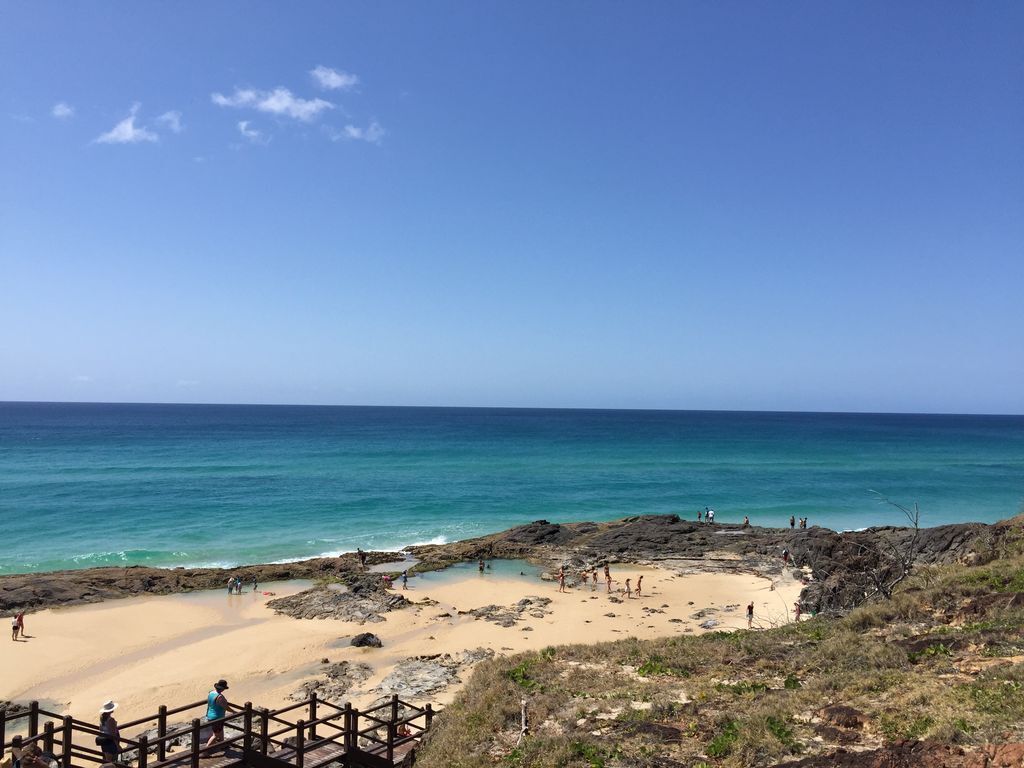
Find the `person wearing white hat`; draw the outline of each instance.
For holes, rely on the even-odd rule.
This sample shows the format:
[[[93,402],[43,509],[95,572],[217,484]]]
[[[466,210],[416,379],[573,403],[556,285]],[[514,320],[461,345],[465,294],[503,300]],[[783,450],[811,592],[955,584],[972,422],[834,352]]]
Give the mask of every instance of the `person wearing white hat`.
[[[102,750],[104,763],[114,763],[120,753],[119,727],[116,720],[112,714],[118,705],[115,701],[111,700],[103,705],[100,711],[100,719],[99,734],[96,739],[96,743]]]

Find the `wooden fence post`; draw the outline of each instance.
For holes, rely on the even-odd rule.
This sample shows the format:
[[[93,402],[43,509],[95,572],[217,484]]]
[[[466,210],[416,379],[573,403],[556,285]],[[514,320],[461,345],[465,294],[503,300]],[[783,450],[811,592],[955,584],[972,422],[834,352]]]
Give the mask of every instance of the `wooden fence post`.
[[[0,761],[2,761],[5,756],[6,732],[6,725],[7,713],[5,708],[4,710],[0,710]]]
[[[355,748],[359,748],[359,712],[358,708],[353,708],[351,711],[353,745]]]
[[[167,734],[167,709],[166,705],[160,705],[158,711],[157,735],[158,735],[157,756],[158,762],[163,762],[166,758],[166,742],[164,738]]]
[[[137,768],[146,768],[148,760],[148,736],[141,734],[138,739],[138,753]]]
[[[353,748],[354,741],[353,737],[352,714],[352,709],[350,701],[344,704],[344,712],[343,723],[344,729],[343,734],[345,751],[348,752]]]
[[[396,723],[398,719],[398,705],[399,699],[397,694],[392,694],[391,709],[390,719],[392,723]]]
[[[261,754],[265,756],[267,755],[269,747],[269,715],[268,711],[265,707],[260,709],[260,726]]]
[[[252,703],[248,701],[244,704],[243,727],[244,731],[243,740],[243,749],[245,753],[249,753],[252,749]]]
[[[200,762],[200,751],[201,721],[197,718],[193,718],[191,728],[191,768],[199,768]]]
[[[38,735],[39,705],[38,701],[31,701],[29,707],[29,734],[28,732],[29,737],[34,737]]]
[[[429,730],[431,726],[434,713],[431,704],[427,703],[425,706],[425,730]]]
[[[315,741],[317,737],[316,732],[317,708],[317,695],[315,691],[310,693],[309,704],[309,715],[312,723],[309,730],[309,741]]]
[[[303,768],[304,764],[305,734],[305,722],[300,719],[296,725],[296,746],[295,744],[296,755],[295,762],[296,768]]]
[[[73,718],[70,716],[66,716],[63,721],[62,738],[62,745],[61,764],[62,768],[70,768],[72,755],[73,725]]]
[[[43,748],[45,752],[52,754],[54,749],[54,723],[51,721],[47,721],[44,726],[43,743]]]
[[[386,755],[388,761],[393,763],[394,757],[394,745],[396,729],[394,721],[387,723],[387,732]]]

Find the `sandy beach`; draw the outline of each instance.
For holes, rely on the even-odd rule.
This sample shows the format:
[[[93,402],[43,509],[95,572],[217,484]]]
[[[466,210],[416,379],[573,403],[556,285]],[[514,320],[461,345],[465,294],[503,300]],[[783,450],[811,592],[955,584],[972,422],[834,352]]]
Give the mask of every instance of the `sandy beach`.
[[[94,719],[99,704],[112,698],[120,702],[123,721],[148,714],[160,704],[178,705],[204,698],[212,682],[222,677],[230,681],[229,700],[271,707],[284,705],[303,682],[322,673],[324,659],[370,664],[372,674],[346,697],[357,707],[381,695],[373,690],[399,661],[420,655],[458,652],[483,647],[502,655],[554,645],[705,632],[699,624],[713,618],[715,631],[746,628],[745,605],[754,601],[756,629],[787,622],[802,584],[787,575],[774,584],[761,576],[733,573],[677,573],[663,568],[612,565],[615,593],[606,595],[604,582],[559,593],[557,582],[544,581],[532,574],[521,576],[463,571],[458,574],[432,574],[410,579],[406,596],[417,605],[386,614],[383,622],[360,625],[340,620],[301,620],[279,615],[267,608],[265,590],[281,597],[308,588],[310,583],[298,581],[261,585],[260,592],[228,596],[223,590],[117,600],[95,605],[45,610],[26,616],[27,641],[7,644],[0,662],[0,698],[23,702],[34,699],[79,718]],[[542,618],[526,614],[515,626],[507,627],[462,612],[489,605],[511,606],[528,595],[551,598]],[[348,642],[351,636],[368,630],[382,639],[384,648],[354,648]],[[626,578],[643,575],[643,597],[628,599],[620,591]],[[425,698],[442,707],[459,689],[458,683]]]

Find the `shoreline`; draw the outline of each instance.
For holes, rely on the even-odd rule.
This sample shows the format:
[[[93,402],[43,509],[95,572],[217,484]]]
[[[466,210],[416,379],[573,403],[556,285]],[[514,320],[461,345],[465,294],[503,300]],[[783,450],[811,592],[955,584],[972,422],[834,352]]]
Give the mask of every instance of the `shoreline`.
[[[335,618],[297,619],[269,608],[267,590],[279,599],[317,592],[307,580],[268,584],[266,590],[230,596],[219,590],[160,596],[148,595],[103,603],[46,609],[27,618],[28,639],[0,657],[1,698],[21,702],[35,699],[54,702],[60,710],[89,721],[98,702],[115,698],[132,720],[163,704],[174,705],[201,698],[212,681],[225,676],[231,683],[231,700],[275,707],[289,703],[293,695],[313,684],[321,697],[362,706],[393,692],[425,702],[446,705],[468,679],[474,665],[487,658],[576,642],[591,643],[633,637],[640,639],[746,628],[742,603],[757,602],[755,629],[789,621],[789,606],[799,595],[801,582],[787,574],[777,581],[735,573],[687,573],[672,567],[612,563],[615,592],[609,594],[604,583],[559,591],[557,584],[540,577],[479,574],[467,569],[455,575],[428,574],[411,579],[409,590],[391,589],[411,602],[367,624]],[[382,649],[350,646],[349,637],[368,630],[382,639]],[[644,596],[628,598],[620,590],[625,579],[644,575]]]

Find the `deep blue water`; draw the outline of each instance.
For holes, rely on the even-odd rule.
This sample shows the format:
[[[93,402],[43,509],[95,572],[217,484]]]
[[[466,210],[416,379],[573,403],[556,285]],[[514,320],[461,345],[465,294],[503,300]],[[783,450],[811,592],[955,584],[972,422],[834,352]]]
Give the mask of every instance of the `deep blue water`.
[[[689,518],[709,504],[720,522],[739,522],[746,513],[754,524],[782,525],[791,513],[840,530],[901,521],[900,512],[880,502],[873,490],[905,504],[920,503],[925,525],[972,520],[992,521],[1019,513],[1024,502],[1024,416],[989,416],[345,407],[141,405],[0,403],[0,572],[133,563],[164,565],[229,564],[293,559],[356,549],[379,549],[469,537],[541,518],[558,521],[611,519],[635,514],[676,512]]]

